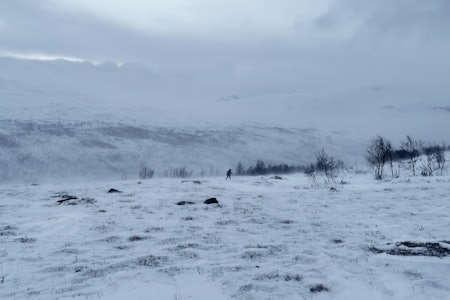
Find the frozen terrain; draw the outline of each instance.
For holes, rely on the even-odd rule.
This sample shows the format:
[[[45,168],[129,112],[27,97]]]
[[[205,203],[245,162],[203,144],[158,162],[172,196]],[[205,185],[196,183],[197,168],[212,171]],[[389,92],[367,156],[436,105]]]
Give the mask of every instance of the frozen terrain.
[[[347,184],[334,186],[314,185],[303,175],[283,176],[282,180],[271,177],[233,177],[231,181],[216,177],[187,180],[155,179],[139,182],[133,180],[109,182],[30,185],[0,185],[0,299],[277,299],[450,299],[450,235],[450,176],[402,178],[390,181],[374,181],[371,174],[347,174],[344,178]],[[220,204],[203,204],[204,199],[216,197]],[[115,188],[122,193],[107,193],[110,188]],[[176,205],[181,201],[189,201],[193,204]]]

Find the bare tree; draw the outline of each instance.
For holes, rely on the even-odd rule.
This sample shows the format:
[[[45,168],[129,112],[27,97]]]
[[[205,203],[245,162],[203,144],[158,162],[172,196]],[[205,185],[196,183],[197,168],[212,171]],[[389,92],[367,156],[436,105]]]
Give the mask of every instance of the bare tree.
[[[366,159],[370,165],[374,167],[375,173],[375,178],[380,181],[383,177],[384,166],[386,162],[387,154],[387,148],[386,143],[390,144],[390,142],[382,137],[378,136],[370,141],[368,146],[366,155]]]
[[[425,159],[422,163],[421,168],[421,174],[424,176],[432,176],[434,172],[440,170],[441,176],[445,167],[445,145],[441,146],[435,144],[431,146],[424,148]]]
[[[323,174],[326,178],[328,183],[332,182],[335,183],[337,178],[340,171],[343,167],[343,162],[339,160],[333,159],[335,158],[331,156],[326,153],[324,149],[322,149],[317,153],[316,158],[316,168],[315,166],[316,171]]]
[[[312,162],[311,164],[305,167],[304,172],[308,177],[310,177],[314,184],[317,184],[317,178],[316,167]]]
[[[440,148],[437,154],[436,155],[436,159],[438,166],[438,167],[440,170],[440,174],[442,177],[443,173],[443,172],[446,166],[446,161],[445,152],[446,146],[444,143]]]
[[[186,178],[191,177],[193,172],[186,169],[186,167],[182,167],[178,168],[170,168],[169,170],[165,170],[163,174],[164,177],[179,178]]]
[[[256,167],[255,165],[254,172],[255,174],[262,175],[266,174],[267,170],[265,164],[262,160],[257,160]]]
[[[239,161],[236,167],[236,175],[243,175],[245,171],[242,163],[240,162]]]
[[[389,140],[385,139],[385,151],[386,159],[389,163],[391,171],[391,177],[394,178],[394,172],[393,157],[393,153],[394,151],[391,143]]]
[[[422,141],[413,139],[411,136],[407,135],[406,139],[402,144],[401,148],[405,151],[408,157],[413,173],[414,177],[416,175],[415,173],[415,169],[417,161],[421,154],[423,146],[423,142]]]

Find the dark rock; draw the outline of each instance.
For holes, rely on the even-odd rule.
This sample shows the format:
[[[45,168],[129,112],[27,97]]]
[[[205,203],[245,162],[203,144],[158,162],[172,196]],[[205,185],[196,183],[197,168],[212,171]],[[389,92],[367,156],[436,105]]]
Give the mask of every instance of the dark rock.
[[[147,237],[135,235],[134,235],[130,237],[129,238],[128,240],[132,242],[139,241],[147,239]]]
[[[107,192],[110,193],[122,193],[122,192],[116,189],[112,188]]]
[[[181,201],[176,203],[178,205],[192,205],[196,203],[189,201]]]
[[[277,176],[273,176],[272,179],[280,180],[284,179],[280,176],[276,175]]]
[[[83,203],[88,204],[92,204],[96,202],[96,200],[92,198],[82,198],[80,199],[74,196],[68,196],[67,194],[67,197],[63,199],[57,201],[58,204],[60,204],[75,205]],[[75,201],[70,201],[70,200],[74,200]]]
[[[202,184],[202,182],[198,180],[184,180],[180,182],[184,183],[189,182],[196,184]]]
[[[310,288],[310,292],[314,293],[323,292],[328,292],[328,288],[322,284],[317,284],[315,285]]]
[[[72,200],[77,200],[78,198],[74,196],[66,195],[64,195],[64,198],[60,200],[57,201],[58,204],[60,204],[67,201]]]
[[[331,191],[329,192],[337,192],[337,188],[333,187],[332,186],[329,190]]]
[[[406,256],[420,256],[443,257],[450,256],[450,241],[443,240],[438,242],[421,242],[405,241],[396,243],[394,247],[390,248],[378,248],[373,246],[369,248],[370,251],[378,254],[385,253],[389,255]]]
[[[202,203],[207,204],[217,204],[219,203],[217,199],[215,198],[210,198],[206,200]]]

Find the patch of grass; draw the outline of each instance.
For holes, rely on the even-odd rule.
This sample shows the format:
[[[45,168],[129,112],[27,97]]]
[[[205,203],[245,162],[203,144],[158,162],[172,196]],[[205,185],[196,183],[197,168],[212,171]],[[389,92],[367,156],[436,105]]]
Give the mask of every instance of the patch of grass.
[[[180,244],[176,246],[175,250],[181,250],[190,248],[195,249],[199,248],[199,245],[196,243],[190,243],[186,244]]]
[[[111,243],[116,242],[120,240],[120,237],[116,236],[110,236],[106,238],[103,240],[109,243]]]
[[[251,260],[263,257],[263,252],[261,251],[255,251],[249,250],[251,251],[246,251],[241,257],[241,258],[246,259],[251,259]]]
[[[283,280],[287,282],[292,281],[300,282],[303,279],[302,276],[301,276],[297,274],[296,275],[288,274],[280,275],[278,271],[273,272],[260,275],[257,278],[256,276],[256,280],[277,280],[275,281]]]
[[[160,232],[164,231],[164,228],[162,227],[149,227],[151,228],[147,228],[145,231],[146,233],[153,232]]]
[[[299,282],[303,279],[302,276],[298,275],[299,274],[293,275],[287,274],[284,276],[284,280],[287,281],[294,281]]]
[[[17,241],[21,243],[31,243],[36,242],[36,239],[35,238],[21,237],[22,238],[18,238],[14,241]]]
[[[16,235],[15,232],[18,228],[14,226],[6,225],[2,227],[0,227],[0,236],[12,236]]]
[[[128,238],[128,240],[132,242],[144,240],[149,238],[148,237],[136,235],[134,235]]]
[[[286,220],[281,220],[280,223],[283,224],[290,224],[294,223],[294,221],[289,219],[284,219]]]
[[[162,263],[167,261],[167,257],[163,256],[159,256],[150,255],[143,257],[137,259],[137,264],[142,266],[151,267],[160,267]]]

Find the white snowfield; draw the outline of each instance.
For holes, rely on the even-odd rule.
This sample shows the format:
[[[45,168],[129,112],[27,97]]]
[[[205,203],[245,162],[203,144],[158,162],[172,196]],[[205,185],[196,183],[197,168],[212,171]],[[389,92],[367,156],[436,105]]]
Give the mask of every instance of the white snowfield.
[[[284,176],[281,180],[270,176],[262,177],[203,178],[184,181],[180,179],[153,179],[140,182],[128,181],[34,185],[0,185],[0,299],[280,299],[450,299],[450,182],[449,176],[399,178],[394,180],[375,181],[370,174],[348,174],[345,178],[347,185],[315,186],[303,175]],[[220,204],[205,205],[203,200],[216,197]],[[123,192],[119,193],[106,193],[111,187]],[[179,201],[188,201],[194,204],[176,205]]]

